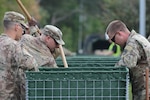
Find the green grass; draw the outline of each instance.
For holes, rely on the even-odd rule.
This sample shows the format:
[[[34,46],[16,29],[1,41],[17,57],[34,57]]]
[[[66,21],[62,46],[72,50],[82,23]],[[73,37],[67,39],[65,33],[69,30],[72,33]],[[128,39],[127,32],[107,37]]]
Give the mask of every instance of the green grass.
[[[129,87],[129,100],[132,100],[132,87],[130,82]]]

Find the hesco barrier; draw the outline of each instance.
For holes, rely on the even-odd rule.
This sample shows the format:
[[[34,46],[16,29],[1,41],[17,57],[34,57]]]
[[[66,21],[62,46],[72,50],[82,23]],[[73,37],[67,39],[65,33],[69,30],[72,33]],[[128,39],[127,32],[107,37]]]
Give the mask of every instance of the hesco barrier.
[[[121,58],[119,57],[105,56],[100,57],[102,56],[70,56],[65,58],[67,59],[65,60],[70,61],[111,61],[115,62],[119,60]],[[62,59],[59,57],[55,60],[59,62],[60,61],[61,63]]]
[[[115,63],[109,63],[111,62],[106,63],[102,62],[96,63],[86,62],[80,63],[76,62],[70,63],[72,62],[67,62],[69,67],[111,67],[109,66],[114,67]],[[58,66],[60,67],[64,67],[64,66],[61,62],[61,65],[59,62]]]
[[[68,66],[71,67],[85,67],[89,66],[94,67],[95,66],[99,67],[114,66],[116,62],[121,58],[117,57],[112,57],[106,56],[102,57],[98,56],[77,56],[73,57],[68,57],[66,58]],[[64,67],[63,63],[61,58],[60,57],[56,59],[57,65],[60,67]]]
[[[27,100],[127,100],[128,98],[128,89],[129,81],[128,70],[124,67],[117,68],[111,67],[72,67],[68,68],[40,68],[40,72],[31,72],[33,71],[26,72],[26,96]]]

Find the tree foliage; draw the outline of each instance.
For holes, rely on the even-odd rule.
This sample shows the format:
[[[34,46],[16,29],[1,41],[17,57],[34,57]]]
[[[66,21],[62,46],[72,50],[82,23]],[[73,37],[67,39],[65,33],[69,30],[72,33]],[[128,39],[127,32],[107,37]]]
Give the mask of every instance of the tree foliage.
[[[0,15],[0,20],[1,18],[0,23],[1,28],[0,31],[3,32],[2,25],[3,27],[2,23],[4,14],[6,11],[16,11],[22,13],[24,16],[23,12],[17,3],[16,0],[0,0],[0,10],[1,8]],[[35,17],[35,19],[39,20],[43,17],[40,15],[40,11],[38,3],[36,0],[21,0],[21,1],[27,10],[28,10],[31,15],[31,16]]]
[[[67,47],[72,49],[74,50],[78,48],[79,42],[83,42],[86,36],[90,34],[98,33],[99,34],[103,34],[105,33],[105,29],[108,23],[113,20],[115,19],[119,19],[125,22],[130,29],[134,29],[138,31],[139,21],[139,1],[135,0],[129,0],[131,1],[123,0],[41,0],[40,3],[41,7],[49,12],[48,15],[49,16],[47,20],[48,24],[53,24],[61,28],[62,32],[63,31],[66,44]],[[67,32],[71,32],[69,33],[65,33]],[[70,35],[69,37],[67,36]]]

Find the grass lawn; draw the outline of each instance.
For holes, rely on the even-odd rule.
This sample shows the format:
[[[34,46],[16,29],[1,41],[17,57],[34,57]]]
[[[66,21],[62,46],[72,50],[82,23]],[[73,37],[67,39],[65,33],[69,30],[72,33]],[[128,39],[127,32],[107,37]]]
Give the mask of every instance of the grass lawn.
[[[132,100],[132,87],[130,82],[129,87],[129,100]]]

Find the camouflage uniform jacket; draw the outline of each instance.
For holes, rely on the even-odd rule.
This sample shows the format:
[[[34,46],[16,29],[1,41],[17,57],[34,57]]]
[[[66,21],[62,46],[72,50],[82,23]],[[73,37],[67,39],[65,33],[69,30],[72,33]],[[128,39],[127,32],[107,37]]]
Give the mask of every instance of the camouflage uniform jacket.
[[[142,36],[138,34],[133,30],[132,30],[130,35],[126,43],[126,45],[123,52],[121,56],[121,60],[115,65],[118,66],[127,66],[129,69],[131,82],[132,84],[132,91],[133,95],[139,95],[140,92],[142,96],[143,92],[145,96],[145,69],[146,67],[150,67],[150,44],[147,39]],[[150,84],[150,80],[149,78],[149,82]],[[140,98],[139,100],[141,100]],[[149,86],[150,88],[150,85]]]
[[[23,44],[27,51],[32,55],[33,55],[37,62],[39,67],[45,66],[48,67],[57,67],[57,65],[53,56],[49,48],[41,41],[40,37],[34,37],[30,35],[26,34],[22,36],[20,43]]]
[[[25,92],[24,71],[28,69],[29,70],[35,69],[33,68],[38,66],[37,65],[35,59],[24,49],[18,43],[18,42],[12,39],[6,35],[4,34],[3,33],[0,37],[0,72],[0,100],[25,100]]]

